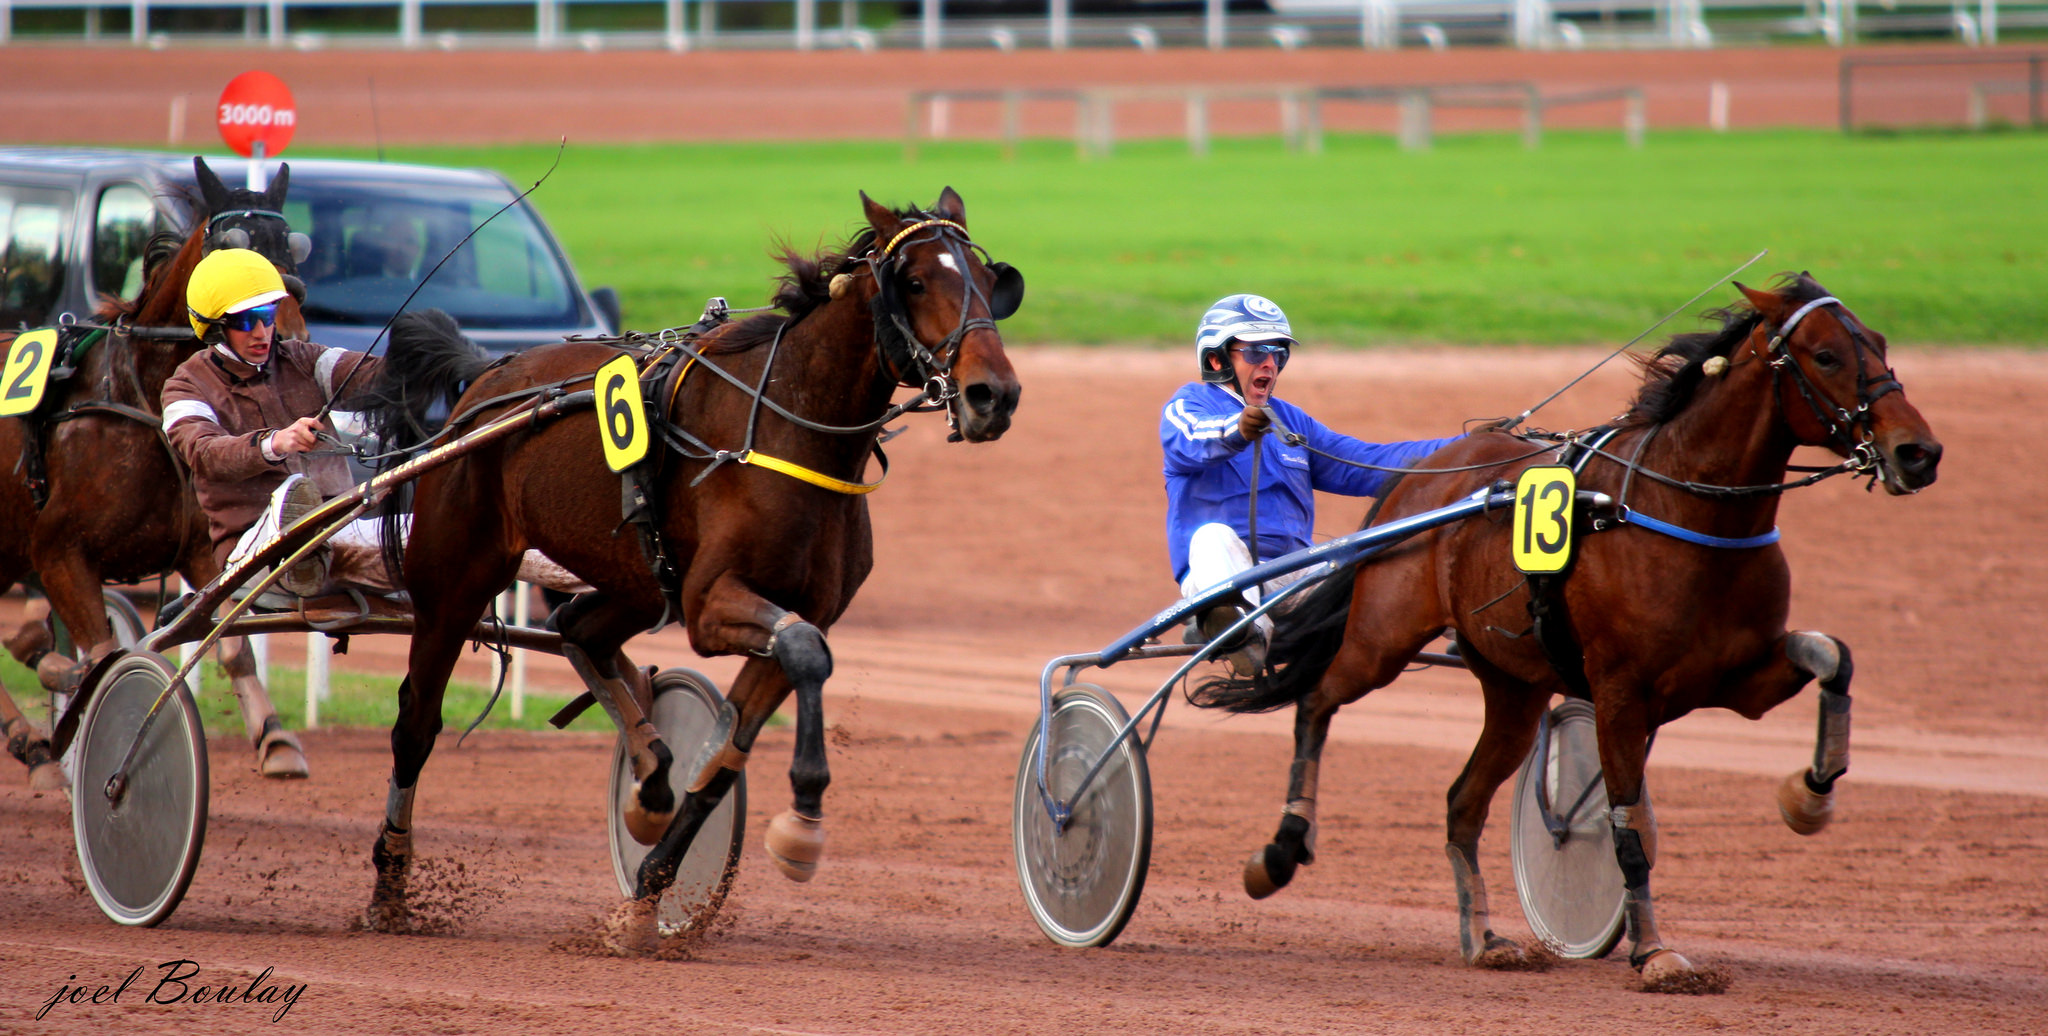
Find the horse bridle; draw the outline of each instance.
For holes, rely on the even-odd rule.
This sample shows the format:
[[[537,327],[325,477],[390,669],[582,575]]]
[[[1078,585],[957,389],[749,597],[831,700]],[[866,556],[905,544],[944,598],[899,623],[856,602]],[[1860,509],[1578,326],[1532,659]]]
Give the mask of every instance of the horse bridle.
[[[1876,352],[1860,324],[1834,296],[1825,296],[1806,302],[1784,320],[1765,348],[1766,363],[1774,373],[1773,383],[1782,413],[1784,409],[1784,383],[1787,375],[1831,441],[1841,447],[1858,470],[1882,469],[1884,459],[1875,448],[1873,405],[1884,396],[1903,389],[1892,368],[1883,365],[1881,374],[1870,374],[1865,357]],[[1856,352],[1857,376],[1857,406],[1853,411],[1839,405],[1831,396],[1814,383],[1791,355],[1788,342],[1799,324],[1813,311],[1828,305],[1837,307],[1836,317],[1850,336]]]
[[[907,225],[863,258],[876,279],[877,293],[869,303],[876,328],[877,349],[889,374],[898,384],[925,390],[930,408],[944,407],[958,392],[950,373],[965,335],[977,329],[996,330],[996,321],[1013,314],[1021,301],[1024,286],[1021,274],[1010,264],[994,261],[970,239],[964,226],[952,220],[928,216]],[[901,246],[936,240],[944,243],[966,287],[961,296],[959,320],[953,330],[935,346],[927,346],[911,325],[898,283]],[[984,293],[966,261],[971,250],[996,277],[992,291]],[[989,317],[969,317],[974,299],[982,298]],[[917,239],[912,236],[928,229],[933,233]]]

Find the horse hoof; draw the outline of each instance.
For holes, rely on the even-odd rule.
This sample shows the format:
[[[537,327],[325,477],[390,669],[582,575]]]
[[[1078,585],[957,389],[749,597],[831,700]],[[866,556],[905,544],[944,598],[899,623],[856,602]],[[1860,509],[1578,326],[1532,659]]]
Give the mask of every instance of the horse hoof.
[[[309,777],[309,767],[302,746],[292,733],[281,728],[273,728],[265,735],[257,749],[258,769],[263,777],[282,780],[303,779]]]
[[[1641,966],[1641,990],[1654,993],[1700,995],[1724,993],[1730,984],[1730,978],[1724,970],[1712,967],[1702,968],[1693,964],[1679,953],[1668,949],[1658,949]]]
[[[1799,771],[1788,776],[1778,789],[1777,802],[1782,819],[1793,832],[1803,836],[1813,835],[1827,827],[1832,817],[1833,793],[1818,794],[1807,785],[1806,771]]]
[[[807,882],[814,876],[825,843],[821,819],[805,817],[792,811],[786,811],[770,821],[764,841],[773,862],[785,877],[797,882]]]
[[[653,846],[662,839],[676,814],[675,808],[660,812],[649,812],[640,803],[639,786],[636,784],[625,805],[622,818],[627,831],[632,838],[641,845]]]
[[[603,943],[606,950],[616,956],[629,957],[647,956],[659,947],[655,905],[653,901],[635,899],[626,901],[612,911],[605,921]]]
[[[1268,846],[1256,850],[1246,863],[1243,874],[1243,881],[1246,892],[1253,900],[1259,900],[1269,897],[1284,887],[1287,882],[1275,879],[1268,867],[1267,860],[1268,850],[1272,847]]]
[[[40,793],[61,791],[66,788],[68,783],[60,765],[53,761],[41,763],[31,767],[28,774],[30,791]]]

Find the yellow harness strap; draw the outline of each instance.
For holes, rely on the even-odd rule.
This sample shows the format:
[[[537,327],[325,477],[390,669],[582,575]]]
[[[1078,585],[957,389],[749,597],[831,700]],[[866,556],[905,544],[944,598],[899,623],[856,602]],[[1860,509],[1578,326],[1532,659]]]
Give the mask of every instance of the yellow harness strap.
[[[848,495],[866,494],[880,487],[887,475],[887,461],[883,459],[883,475],[872,483],[862,484],[839,479],[754,450],[747,450],[733,457],[736,462],[760,467],[793,477],[818,487]],[[697,358],[692,356],[675,379],[667,409],[672,412],[681,387]]]
[[[848,495],[857,495],[869,493],[880,487],[887,476],[885,461],[883,476],[870,483],[856,483],[832,477],[779,458],[764,454],[756,450],[747,450],[732,458],[739,463],[749,464],[787,475],[821,488]]]

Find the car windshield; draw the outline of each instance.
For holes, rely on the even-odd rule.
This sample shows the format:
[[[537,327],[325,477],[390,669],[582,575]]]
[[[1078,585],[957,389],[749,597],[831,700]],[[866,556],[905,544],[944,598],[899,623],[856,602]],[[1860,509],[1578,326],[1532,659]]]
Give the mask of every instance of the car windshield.
[[[529,209],[520,204],[491,219],[514,195],[503,185],[400,184],[294,176],[284,213],[293,228],[309,234],[313,251],[298,271],[307,285],[306,316],[311,320],[376,327],[384,324],[402,303],[409,310],[439,307],[467,328],[496,329],[556,327],[576,322],[581,315],[564,263]],[[458,249],[455,245],[487,218],[491,221]],[[433,275],[409,304],[405,299],[429,272]]]

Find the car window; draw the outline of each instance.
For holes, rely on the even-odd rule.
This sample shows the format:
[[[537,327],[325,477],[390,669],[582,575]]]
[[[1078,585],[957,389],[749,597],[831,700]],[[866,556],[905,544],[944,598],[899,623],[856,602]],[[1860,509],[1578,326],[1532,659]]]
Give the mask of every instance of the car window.
[[[519,204],[499,215],[464,244],[463,239],[514,197],[503,185],[454,186],[325,181],[295,176],[284,212],[293,228],[310,234],[313,252],[298,270],[307,287],[305,313],[310,320],[378,327],[404,303],[408,309],[441,308],[468,329],[554,328],[578,322],[583,317],[564,264],[530,210]],[[404,300],[438,264],[442,265],[409,304]]]
[[[95,218],[92,247],[93,290],[127,299],[138,295],[142,286],[144,254],[148,240],[158,226],[157,210],[148,193],[138,184],[119,184],[102,191]]]
[[[12,328],[46,323],[63,284],[63,239],[73,199],[67,191],[45,188],[0,186],[0,327]]]

